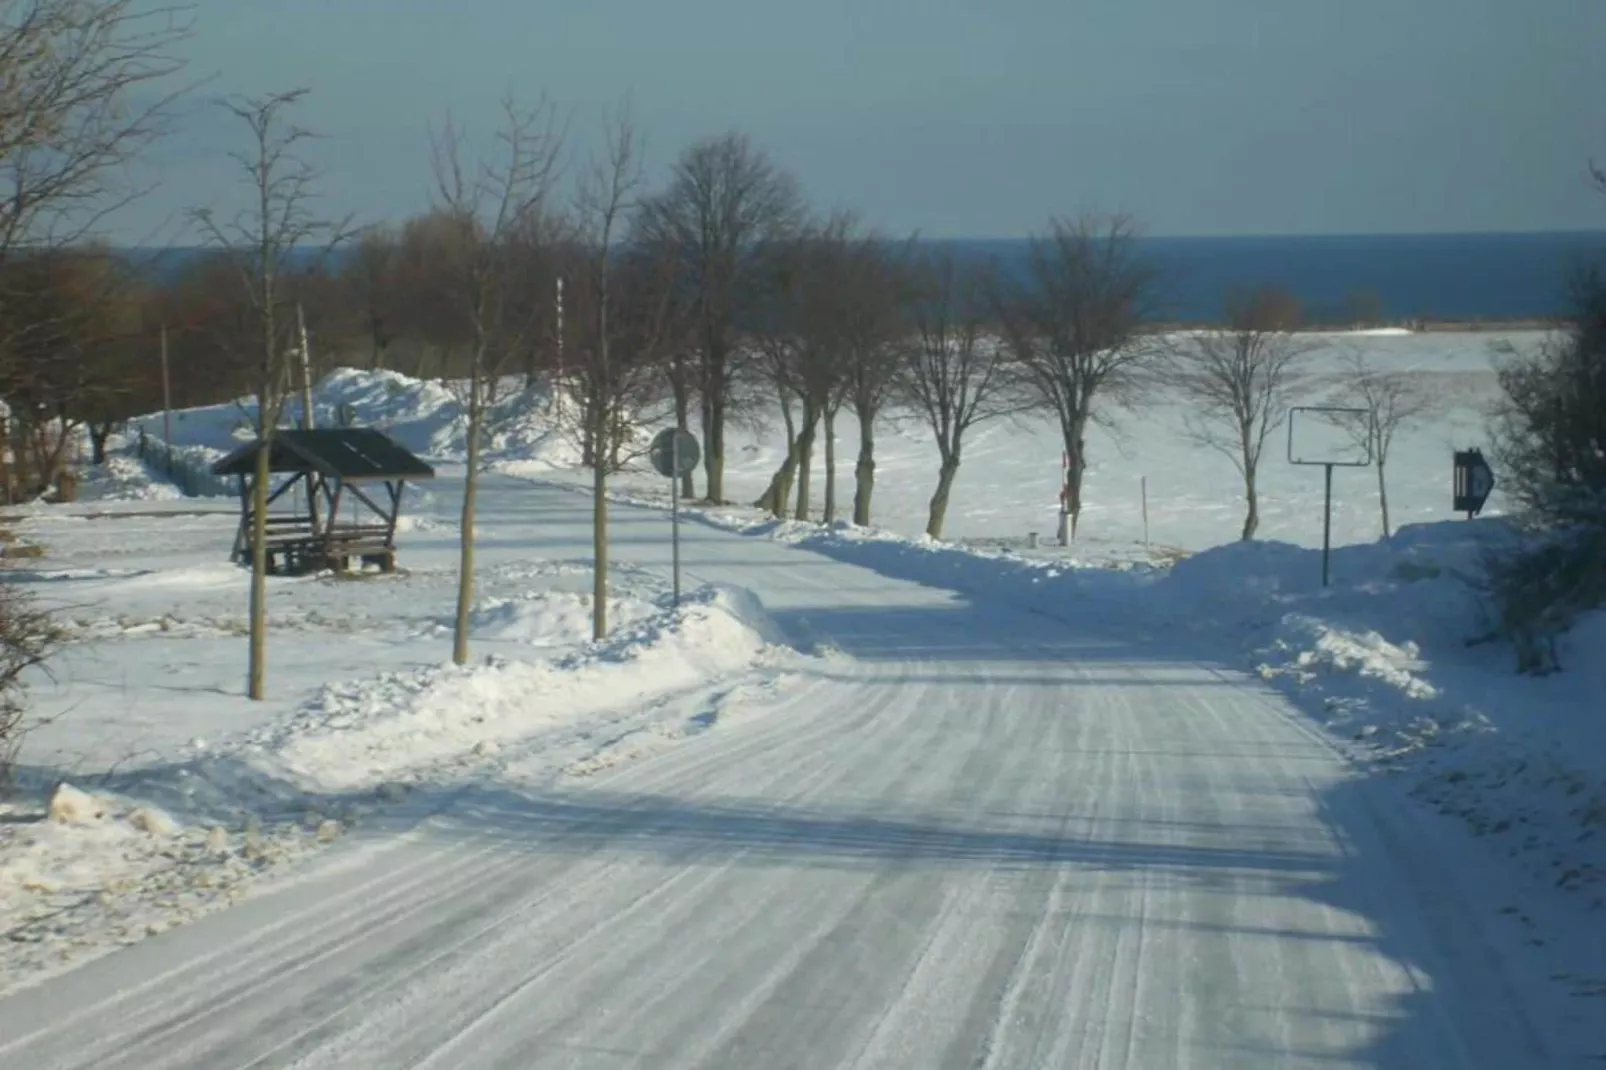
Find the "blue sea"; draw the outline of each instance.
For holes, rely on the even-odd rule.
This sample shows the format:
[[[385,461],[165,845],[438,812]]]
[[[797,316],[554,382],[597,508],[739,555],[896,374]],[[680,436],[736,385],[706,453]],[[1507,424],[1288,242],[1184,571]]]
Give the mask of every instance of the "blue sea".
[[[1273,285],[1295,294],[1311,320],[1345,322],[1357,296],[1377,309],[1385,320],[1507,320],[1548,318],[1565,312],[1569,276],[1582,261],[1606,265],[1606,232],[1342,236],[1142,238],[1142,249],[1156,261],[1163,273],[1167,318],[1183,321],[1217,320],[1227,291]],[[971,240],[927,243],[950,246],[964,257],[995,258],[1004,270],[1017,270],[1025,263],[1027,244],[1019,240]]]
[[[1295,294],[1313,322],[1348,323],[1355,308],[1368,306],[1387,322],[1545,319],[1565,313],[1570,274],[1584,262],[1606,265],[1606,231],[1592,232],[1409,235],[1141,238],[1142,250],[1156,261],[1164,279],[1164,318],[1182,321],[1218,320],[1227,292],[1272,285]],[[950,247],[963,258],[993,259],[1007,272],[1021,270],[1029,247],[1024,239],[925,240],[926,247]],[[157,253],[158,273],[170,271],[196,252],[192,249]]]

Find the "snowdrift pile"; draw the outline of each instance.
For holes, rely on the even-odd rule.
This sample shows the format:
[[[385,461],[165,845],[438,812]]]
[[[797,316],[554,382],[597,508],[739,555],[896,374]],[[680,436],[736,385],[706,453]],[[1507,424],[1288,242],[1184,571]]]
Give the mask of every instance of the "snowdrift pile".
[[[329,373],[314,389],[314,415],[318,427],[339,426],[343,414],[357,425],[380,429],[412,452],[437,463],[461,462],[466,456],[467,419],[463,385],[416,379],[394,371],[341,368]],[[526,466],[571,467],[579,462],[579,449],[560,428],[555,398],[545,387],[527,387],[521,380],[498,382],[495,398],[487,408],[485,454],[488,461],[516,461]],[[244,398],[228,403],[176,411],[172,415],[172,446],[199,462],[213,460],[253,437],[255,399]],[[159,441],[165,429],[160,414],[135,420],[119,444],[127,446],[142,433]],[[297,415],[293,404],[288,415]]]
[[[412,772],[498,755],[508,745],[546,746],[544,735],[616,710],[627,714],[678,692],[706,689],[714,681],[744,673],[772,649],[764,625],[756,623],[750,597],[709,587],[689,596],[678,610],[667,609],[618,629],[606,640],[550,662],[492,659],[469,668],[442,667],[330,687],[283,729],[273,754],[292,778],[329,792],[371,788]]]

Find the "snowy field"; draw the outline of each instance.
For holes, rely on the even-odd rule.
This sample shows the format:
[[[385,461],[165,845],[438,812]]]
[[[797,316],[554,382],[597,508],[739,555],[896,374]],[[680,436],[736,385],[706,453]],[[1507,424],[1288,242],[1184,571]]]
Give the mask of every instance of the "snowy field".
[[[916,739],[948,781],[909,779],[909,790],[955,822],[1030,820],[1054,781],[987,780],[1031,758],[1026,726],[1079,696],[1133,726],[1066,740],[1042,720],[1061,782],[1097,774],[1080,840],[1108,853],[1075,863],[1110,914],[1138,908],[1117,889],[1122,846],[1156,835],[1142,903],[1200,906],[1170,867],[1204,866],[1237,892],[1224,933],[1264,905],[1288,931],[1353,951],[1330,961],[1294,942],[1216,949],[1293,980],[1237,1026],[1272,1046],[1237,1052],[1230,1065],[1542,1066],[1606,1049],[1606,717],[1606,613],[1584,620],[1562,646],[1563,674],[1518,679],[1508,649],[1465,644],[1483,626],[1469,585],[1486,545],[1505,538],[1498,491],[1484,520],[1450,515],[1450,451],[1480,444],[1494,381],[1487,333],[1334,338],[1429,378],[1445,409],[1397,441],[1389,474],[1396,538],[1380,543],[1373,473],[1340,471],[1335,486],[1333,587],[1320,587],[1321,470],[1286,466],[1280,437],[1268,448],[1259,543],[1235,544],[1242,509],[1232,464],[1187,443],[1174,405],[1144,411],[1092,439],[1082,539],[1067,551],[1052,546],[1060,445],[1041,423],[996,423],[970,440],[941,545],[920,539],[937,459],[923,427],[895,420],[879,436],[875,531],[766,520],[750,507],[782,457],[774,429],[751,427],[731,435],[726,505],[689,507],[686,603],[668,605],[666,482],[645,471],[619,476],[611,639],[590,644],[585,482],[572,444],[554,432],[545,399],[509,392],[498,406],[482,509],[473,666],[449,667],[463,433],[452,393],[396,374],[336,372],[318,390],[323,423],[343,404],[438,465],[439,478],[409,497],[397,575],[272,581],[268,703],[243,700],[245,575],[225,561],[238,510],[228,498],[183,498],[125,455],[89,477],[80,504],[7,509],[4,525],[43,553],[9,569],[60,614],[72,641],[35,693],[48,722],[27,740],[17,797],[0,805],[0,970],[6,990],[26,986],[125,944],[170,965],[185,945],[145,939],[249,898],[229,916],[267,918],[302,887],[359,890],[367,870],[412,882],[444,827],[481,826],[453,851],[462,879],[425,888],[442,917],[513,876],[474,872],[467,857],[532,822],[564,853],[600,822],[637,850],[636,821],[659,829],[662,850],[589,887],[597,900],[682,882],[666,864],[712,851],[697,815],[640,817],[648,800],[704,789],[720,808],[763,798],[767,816],[720,810],[719,829],[779,828],[779,803],[859,810],[851,825],[812,811],[800,836],[832,859],[874,847],[877,797],[902,806],[887,761]],[[1000,1021],[1046,1022],[1023,978],[1079,1007],[1115,984],[1137,986],[1141,955],[1111,929],[1071,948],[1035,930],[999,983]],[[128,1039],[116,1062],[99,1061],[65,1029],[0,1038],[0,1064],[202,1066],[224,1031],[278,1011],[269,1002],[181,1029],[187,1048]],[[851,926],[827,912],[829,875],[803,869],[794,943],[757,947],[742,993],[694,992],[759,1007],[804,953],[879,924],[855,906]],[[870,1026],[856,1057],[818,1065],[939,1065],[921,1021],[960,1019],[939,971],[913,965],[908,998]],[[892,869],[886,911],[934,912],[930,939],[989,979],[1005,952],[964,944],[965,918],[1005,911],[1014,886],[979,877],[932,904]],[[1307,869],[1348,857],[1318,909],[1247,879],[1252,845]],[[173,439],[197,458],[219,456],[245,433],[242,409],[226,405],[176,415]],[[744,935],[787,903],[779,870],[772,884],[731,886],[729,930]],[[1071,1065],[1062,1047],[1031,1047],[1000,1026],[976,1066]],[[1087,1066],[1175,1065],[1181,1046],[1147,1035]],[[582,948],[598,998],[643,964],[610,947]],[[353,1033],[383,1047],[402,995],[364,988],[351,998],[375,1011]],[[1485,945],[1482,959],[1413,927],[1421,899]],[[888,857],[955,859],[965,835],[928,831]],[[701,902],[686,889],[662,896],[688,934],[704,930]],[[848,508],[857,428],[841,419],[838,501]],[[443,1033],[391,1054],[464,1066]],[[695,1009],[650,995],[640,981],[641,1029]],[[1099,979],[1049,969],[1073,952],[1132,975]],[[1215,1027],[1152,1003],[1148,1015],[1180,1039]],[[302,997],[265,958],[244,973],[285,1001]],[[730,1052],[728,1036],[701,1035],[667,1065],[704,1065],[693,1052]],[[528,935],[594,930],[540,906]],[[744,839],[718,870],[720,883],[769,849]],[[1500,984],[1521,988],[1522,1029],[1503,1029]],[[559,1029],[575,1019],[566,989],[539,1004]],[[1145,1016],[1110,993],[1101,1031]],[[1042,909],[1065,910],[1059,877],[1029,892]],[[346,1035],[303,1065],[351,1065]],[[806,744],[818,757],[789,770],[767,756]],[[171,1012],[209,1007],[204,973]],[[630,791],[619,816],[571,814]],[[264,1066],[313,1050],[260,1043]],[[694,951],[675,968],[694,980],[716,961]],[[452,1006],[395,1034],[446,1029]],[[1275,1036],[1298,1035],[1301,1058],[1275,1058]],[[667,936],[631,922],[642,956]],[[1077,756],[1124,753],[1135,774]],[[1147,480],[1150,547],[1143,544],[1139,480]],[[308,955],[356,955],[308,935]],[[114,980],[81,982],[88,1007]],[[954,796],[977,763],[976,800]],[[1138,699],[1099,684],[1125,674]],[[1154,668],[1109,653],[1119,641]],[[1313,1025],[1288,1016],[1308,996]],[[1254,722],[1284,704],[1297,718]],[[0,1019],[27,1022],[26,998]],[[717,756],[754,762],[746,778]],[[106,976],[141,976],[136,958]],[[887,758],[857,749],[861,730]]]

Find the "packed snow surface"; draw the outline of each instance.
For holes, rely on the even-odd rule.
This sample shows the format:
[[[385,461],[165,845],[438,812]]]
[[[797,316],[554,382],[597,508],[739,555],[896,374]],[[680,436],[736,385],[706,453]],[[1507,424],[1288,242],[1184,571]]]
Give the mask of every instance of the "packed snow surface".
[[[1466,645],[1485,629],[1471,579],[1489,548],[1515,537],[1497,513],[1472,523],[1448,516],[1449,449],[1477,443],[1492,379],[1485,335],[1348,337],[1384,364],[1429,374],[1454,404],[1397,443],[1389,482],[1399,534],[1379,542],[1372,473],[1341,476],[1331,587],[1320,584],[1320,473],[1274,464],[1267,474],[1264,542],[1239,545],[1232,467],[1181,442],[1165,409],[1096,442],[1085,536],[1074,547],[1027,546],[1027,531],[1051,534],[1059,447],[1041,425],[995,424],[966,455],[945,544],[919,538],[935,458],[916,424],[882,431],[876,530],[765,519],[748,507],[780,458],[775,434],[759,430],[733,442],[726,504],[691,503],[682,526],[685,602],[669,605],[667,487],[643,472],[615,480],[610,638],[589,642],[591,502],[539,395],[509,389],[483,489],[472,664],[448,665],[461,468],[451,390],[389,374],[341,372],[322,387],[319,406],[350,403],[441,465],[441,478],[412,499],[399,576],[274,582],[268,704],[239,699],[245,578],[223,562],[235,518],[227,501],[159,502],[126,467],[101,481],[116,490],[82,506],[21,509],[11,525],[47,552],[13,573],[60,607],[74,639],[24,757],[25,795],[0,817],[0,904],[13,935],[0,953],[12,995],[0,1000],[0,1067],[1040,1067],[1575,1067],[1606,1058],[1606,723],[1599,717],[1606,613],[1588,617],[1563,639],[1561,674],[1518,678],[1502,645]],[[239,408],[186,413],[186,448],[227,449]],[[1151,496],[1148,546],[1133,489],[1146,475]]]

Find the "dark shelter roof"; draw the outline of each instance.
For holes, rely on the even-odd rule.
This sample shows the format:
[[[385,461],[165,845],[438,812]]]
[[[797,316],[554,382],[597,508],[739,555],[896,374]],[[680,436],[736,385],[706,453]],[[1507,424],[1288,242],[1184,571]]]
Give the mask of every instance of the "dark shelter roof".
[[[347,482],[434,478],[434,469],[382,433],[372,428],[333,428],[308,430],[281,430],[274,432],[269,460],[271,471],[277,473],[311,471]],[[211,471],[218,476],[250,475],[255,472],[261,441],[257,440],[243,445],[215,463]]]

